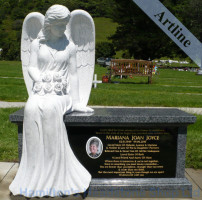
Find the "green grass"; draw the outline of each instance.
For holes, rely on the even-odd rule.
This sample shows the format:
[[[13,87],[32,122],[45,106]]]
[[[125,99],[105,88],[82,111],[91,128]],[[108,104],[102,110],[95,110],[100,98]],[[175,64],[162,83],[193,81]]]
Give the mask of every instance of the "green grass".
[[[13,124],[9,121],[9,115],[17,110],[19,110],[19,108],[8,108],[4,109],[0,109],[0,150],[0,161],[17,161],[18,159],[18,138],[17,125]]]
[[[96,35],[96,42],[104,42],[111,41],[107,38],[109,37],[113,34],[114,34],[118,25],[118,24],[113,22],[111,19],[102,17],[98,17],[100,18],[94,18],[95,27]]]
[[[23,76],[21,68],[21,62],[15,61],[0,61],[0,77],[18,77],[22,78]]]
[[[154,75],[152,84],[147,84],[147,78],[143,77],[137,77],[124,79],[114,78],[111,80],[117,84],[98,84],[97,89],[92,89],[90,98],[89,105],[97,105],[120,106],[154,106],[177,107],[202,107],[202,76],[198,76],[191,72],[181,72],[172,70],[164,69],[159,70],[159,75]],[[24,80],[20,79],[16,79],[12,78],[17,76],[22,77],[20,62],[8,62],[4,61],[0,63],[0,77],[4,74],[4,76],[10,76],[11,78],[8,79],[0,78],[0,96],[0,100],[9,101],[26,101],[28,97],[25,85]],[[107,72],[106,68],[96,65],[95,72],[98,76],[98,80],[101,80],[103,75]],[[5,68],[7,69],[5,72]]]
[[[159,70],[159,75],[154,75],[152,84],[147,84],[147,78],[143,77],[138,77],[123,79],[113,78],[112,81],[118,84],[99,84],[97,89],[92,89],[89,105],[99,105],[122,106],[153,106],[176,107],[202,107],[202,76],[198,76],[191,72],[178,72],[178,71],[162,69],[163,70]],[[96,67],[95,73],[102,74],[107,71],[105,68],[105,72],[102,67]]]
[[[17,129],[17,125],[13,124],[9,122],[9,115],[18,110],[20,109],[18,108],[6,108],[4,109],[0,109],[0,140],[0,161],[17,161],[18,159],[18,140]],[[188,126],[187,146],[186,161],[186,167],[189,167],[198,168],[202,169],[202,136],[201,132],[202,128],[202,116],[196,114],[197,118],[197,122],[195,124]]]
[[[199,68],[197,67],[199,66],[194,63],[185,64],[177,63],[173,63],[169,64],[163,64],[163,66],[168,67],[181,67],[179,68],[183,67],[185,68],[188,67],[192,67]]]
[[[0,78],[0,100],[7,101],[26,101],[28,97],[26,89],[23,78],[21,63],[22,62],[16,61],[0,61],[0,77],[9,77],[7,78]]]
[[[19,101],[23,101],[23,102],[27,100],[28,96],[26,89],[25,84],[23,79],[14,79],[10,78],[6,79],[1,79],[0,77],[0,100],[5,101],[11,101],[15,102]]]
[[[101,42],[111,42],[111,40],[107,39],[114,34],[118,25],[118,24],[113,22],[111,19],[102,17],[98,17],[100,18],[94,18],[95,27],[96,35],[96,43]],[[122,57],[123,51],[117,51],[115,56],[116,58],[120,58]]]
[[[187,144],[186,151],[187,151],[186,156],[186,167],[197,168],[198,168],[202,169],[202,116],[200,115],[196,115],[197,117],[197,122],[193,125],[188,126]]]

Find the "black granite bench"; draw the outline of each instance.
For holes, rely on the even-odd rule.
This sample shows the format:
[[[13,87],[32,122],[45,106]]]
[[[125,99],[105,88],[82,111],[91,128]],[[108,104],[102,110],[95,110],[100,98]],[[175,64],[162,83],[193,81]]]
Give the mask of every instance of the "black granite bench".
[[[179,197],[188,198],[192,197],[192,187],[189,181],[185,177],[185,162],[186,146],[187,126],[196,122],[196,117],[186,113],[177,109],[119,108],[95,108],[95,113],[73,113],[64,115],[64,121],[66,125],[69,139],[71,147],[78,159],[89,171],[92,175],[92,181],[89,190],[89,196],[96,197],[152,197],[156,198],[160,197],[175,198]],[[102,143],[103,150],[97,159],[93,159],[88,155],[87,148],[87,141],[93,137],[98,137]],[[19,160],[21,159],[22,147],[23,109],[22,109],[10,115],[10,122],[18,124]]]

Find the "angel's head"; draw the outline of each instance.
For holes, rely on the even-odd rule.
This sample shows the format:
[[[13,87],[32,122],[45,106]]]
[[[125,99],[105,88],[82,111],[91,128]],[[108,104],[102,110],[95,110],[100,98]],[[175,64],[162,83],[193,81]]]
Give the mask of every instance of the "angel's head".
[[[52,34],[53,36],[59,37],[63,36],[66,29],[66,26],[69,21],[70,17],[70,12],[65,6],[59,5],[52,5],[47,11],[45,15],[44,24],[42,31],[44,38],[44,40],[49,40]],[[43,40],[42,37],[41,39]]]

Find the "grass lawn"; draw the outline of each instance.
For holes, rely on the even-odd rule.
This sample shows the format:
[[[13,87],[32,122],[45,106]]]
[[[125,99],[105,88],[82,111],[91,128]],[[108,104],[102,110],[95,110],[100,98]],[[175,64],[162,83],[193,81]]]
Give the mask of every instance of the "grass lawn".
[[[26,89],[25,84],[23,79],[13,79],[11,78],[5,79],[0,78],[0,100],[7,101],[23,101],[23,102],[27,100],[28,96]]]
[[[114,34],[118,25],[118,24],[113,22],[110,18],[98,17],[99,18],[94,18],[95,27],[96,37],[96,43],[101,42],[112,42],[108,38]],[[117,58],[121,58],[123,53],[123,51],[117,51],[115,57]]]
[[[94,18],[95,27],[96,37],[96,42],[106,42],[111,41],[107,38],[114,34],[118,25],[118,24],[113,22],[111,19],[102,17],[98,17],[100,18]]]
[[[170,64],[163,64],[164,67],[177,67],[182,68],[182,67],[186,68],[188,67],[192,67],[199,68],[197,67],[199,66],[194,63],[185,64],[177,63],[172,63]]]
[[[21,62],[15,61],[0,61],[0,77],[14,77],[23,78],[23,76],[21,66]]]
[[[159,69],[159,75],[154,75],[152,84],[147,84],[147,78],[143,77],[137,77],[124,79],[114,78],[111,80],[115,83],[111,84],[98,84],[97,89],[92,89],[90,98],[89,105],[97,105],[120,106],[132,106],[136,107],[141,106],[153,106],[176,107],[202,107],[202,76],[198,76],[193,72],[181,72],[168,69]],[[7,101],[26,101],[28,97],[25,85],[23,79],[16,79],[12,77],[22,77],[21,67],[20,62],[12,62],[0,61],[0,77],[4,77],[6,76],[11,78],[0,78],[0,100]],[[95,72],[98,76],[98,80],[101,80],[102,76],[107,72],[107,69],[96,64]]]
[[[195,124],[188,126],[187,144],[186,161],[186,167],[197,168],[198,168],[202,169],[202,115],[196,115],[197,119],[197,121]]]
[[[19,110],[19,108],[7,108],[5,109],[0,109],[0,161],[17,161],[18,159],[18,144],[17,125],[13,124],[9,121],[9,115],[17,110]]]
[[[98,84],[98,89],[92,89],[89,105],[99,105],[122,106],[153,106],[176,107],[202,107],[202,76],[198,76],[191,72],[181,72],[167,69],[163,69],[159,71],[159,75],[154,75],[152,84],[147,84],[147,78],[143,77],[136,77],[124,79],[114,78],[113,77],[112,81],[117,84]],[[100,80],[107,70],[105,68],[97,66],[94,72],[98,74],[98,79]]]
[[[18,110],[20,108],[6,108],[4,109],[0,109],[0,139],[0,161],[17,161],[18,159],[18,142],[17,129],[17,125],[9,123],[9,114],[10,114]],[[193,124],[188,127],[187,146],[186,163],[186,167],[189,167],[198,168],[202,169],[202,136],[201,132],[202,128],[202,116],[197,115],[197,123]]]

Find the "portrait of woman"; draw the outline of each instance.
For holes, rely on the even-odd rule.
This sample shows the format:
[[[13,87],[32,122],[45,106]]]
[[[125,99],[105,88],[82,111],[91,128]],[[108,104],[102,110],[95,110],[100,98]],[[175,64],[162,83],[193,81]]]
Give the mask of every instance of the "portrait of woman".
[[[28,73],[33,82],[33,86],[24,110],[23,135],[23,151],[20,165],[16,176],[9,188],[13,195],[23,195],[29,197],[40,196],[59,196],[68,195],[85,192],[88,188],[91,180],[91,175],[80,163],[75,156],[70,146],[68,139],[68,134],[63,119],[64,114],[72,111],[85,112],[94,112],[91,108],[84,106],[80,103],[79,92],[79,83],[77,70],[76,47],[74,43],[68,39],[65,33],[66,27],[69,22],[71,16],[70,12],[65,6],[59,5],[54,5],[49,8],[45,15],[43,26],[36,39],[31,42],[29,63],[28,68]]]
[[[97,137],[92,137],[90,138],[89,138],[86,144],[86,151],[89,157],[93,159],[96,159],[100,157],[102,153],[103,149],[103,144],[101,140]]]

